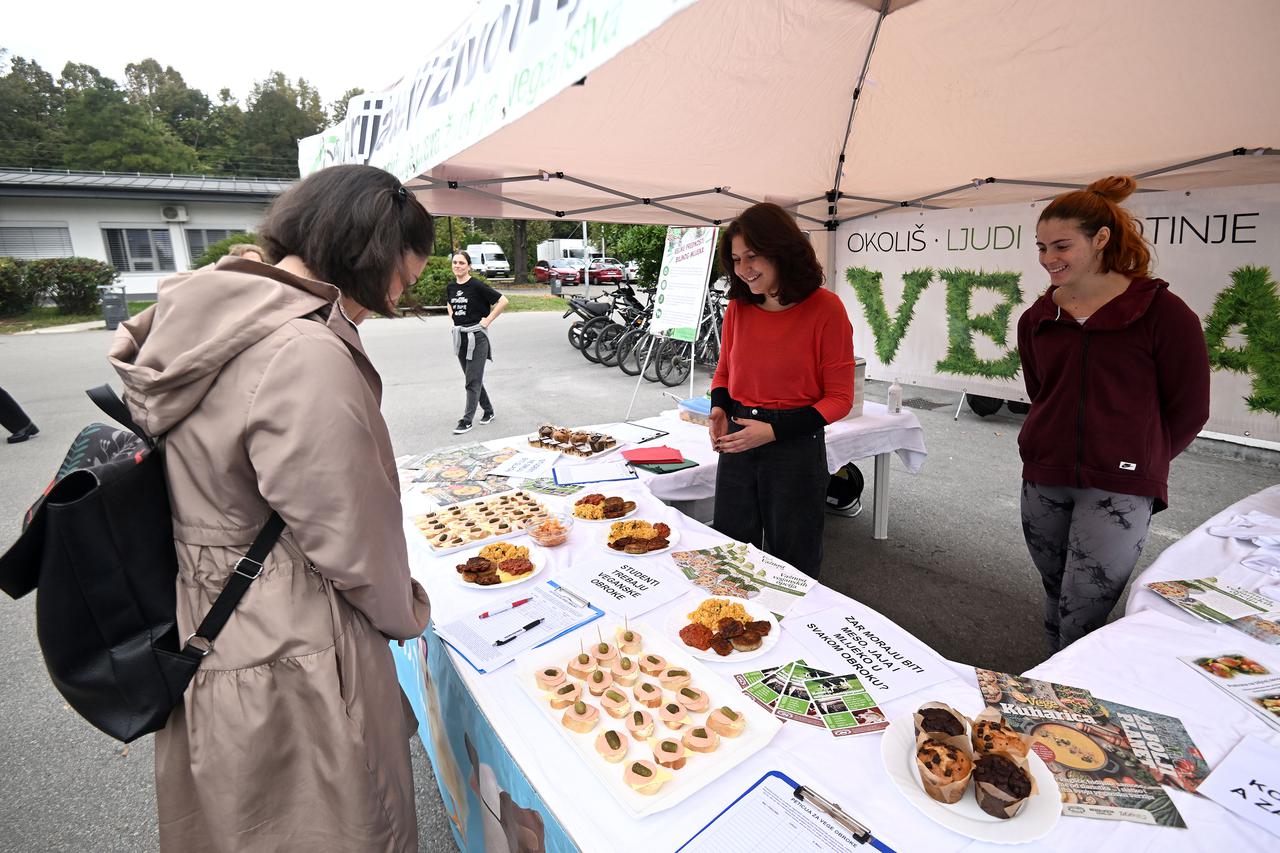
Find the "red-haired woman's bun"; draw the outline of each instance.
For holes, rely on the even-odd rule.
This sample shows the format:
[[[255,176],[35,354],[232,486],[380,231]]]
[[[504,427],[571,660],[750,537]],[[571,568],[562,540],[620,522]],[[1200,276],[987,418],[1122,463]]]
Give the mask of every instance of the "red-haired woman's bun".
[[[1137,183],[1134,178],[1127,176],[1110,176],[1095,181],[1088,186],[1087,190],[1098,194],[1115,203],[1120,203],[1133,194],[1137,187]]]

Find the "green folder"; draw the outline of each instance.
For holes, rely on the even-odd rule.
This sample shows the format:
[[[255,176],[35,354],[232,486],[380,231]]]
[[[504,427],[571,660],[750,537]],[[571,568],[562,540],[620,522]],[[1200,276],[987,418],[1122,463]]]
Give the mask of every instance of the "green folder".
[[[696,461],[686,459],[682,462],[670,463],[633,463],[632,467],[646,471],[654,474],[663,474],[698,466]]]

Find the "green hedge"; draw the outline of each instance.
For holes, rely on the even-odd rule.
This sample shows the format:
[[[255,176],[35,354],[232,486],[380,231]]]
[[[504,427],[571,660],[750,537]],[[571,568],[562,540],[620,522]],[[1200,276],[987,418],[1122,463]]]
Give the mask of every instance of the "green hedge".
[[[430,256],[422,274],[417,281],[401,298],[401,307],[409,309],[445,306],[446,287],[455,281],[451,266],[451,258],[444,256]],[[488,285],[487,279],[473,271],[470,277],[480,283]]]
[[[100,304],[100,287],[114,284],[119,279],[115,268],[106,262],[83,257],[37,259],[25,264],[25,275],[29,286],[37,290],[41,296],[52,297],[60,314],[85,314],[95,312]]]
[[[9,258],[0,258],[0,316],[16,316],[29,311],[45,298],[53,298],[60,314],[83,314],[95,312],[100,304],[99,287],[116,283],[118,275],[112,265],[90,258],[73,257],[41,259],[24,261]]]
[[[230,246],[241,243],[248,243],[257,244],[257,234],[251,233],[234,234],[212,244],[208,245],[204,253],[193,261],[193,270],[215,263],[229,252]]]
[[[39,290],[32,287],[25,277],[25,262],[14,258],[0,257],[0,316],[14,316],[26,313],[35,306],[40,296]]]

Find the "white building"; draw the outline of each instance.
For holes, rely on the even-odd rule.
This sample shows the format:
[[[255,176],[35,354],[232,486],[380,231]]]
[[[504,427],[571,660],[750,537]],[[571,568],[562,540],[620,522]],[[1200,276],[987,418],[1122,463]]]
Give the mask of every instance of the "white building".
[[[100,259],[115,266],[129,296],[144,297],[155,294],[158,282],[172,272],[189,269],[207,245],[238,232],[256,230],[269,203],[293,182],[283,180],[0,169],[0,255],[24,259],[79,256]]]

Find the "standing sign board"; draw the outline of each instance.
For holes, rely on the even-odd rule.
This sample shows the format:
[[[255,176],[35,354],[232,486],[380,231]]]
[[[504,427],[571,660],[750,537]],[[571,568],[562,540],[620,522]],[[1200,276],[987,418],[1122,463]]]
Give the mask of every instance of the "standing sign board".
[[[719,231],[716,227],[673,227],[668,228],[663,257],[654,298],[655,308],[650,330],[655,335],[666,333],[670,337],[686,341],[696,340]]]

